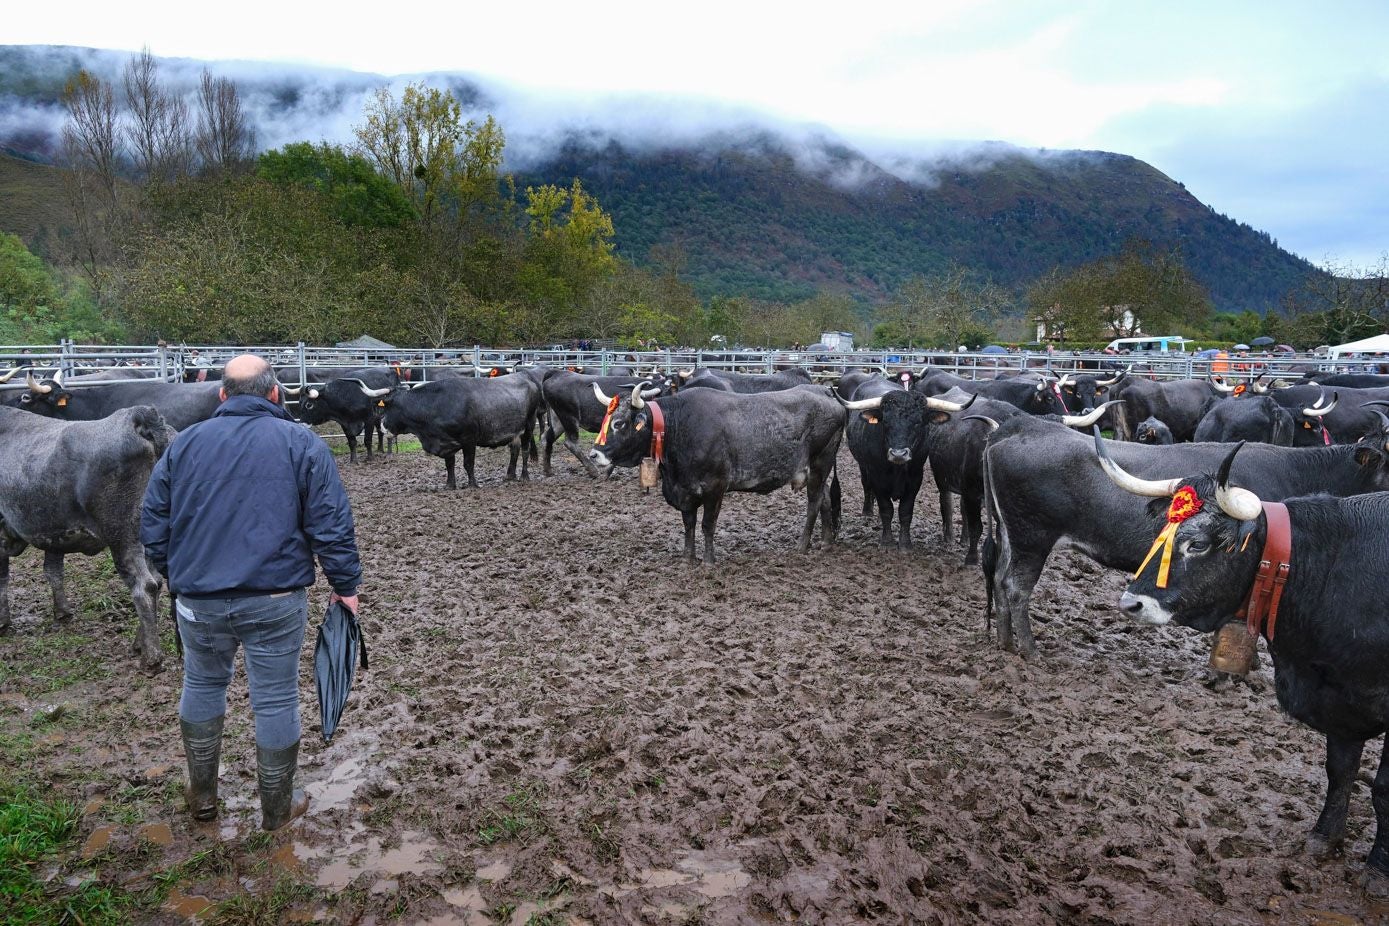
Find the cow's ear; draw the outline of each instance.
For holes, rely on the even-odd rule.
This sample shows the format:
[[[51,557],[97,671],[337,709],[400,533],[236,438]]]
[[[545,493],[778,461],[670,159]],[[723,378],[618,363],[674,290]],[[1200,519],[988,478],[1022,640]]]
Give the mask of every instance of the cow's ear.
[[[869,412],[862,412],[861,415],[864,421],[871,425],[875,425],[879,423],[879,418],[871,413]]]
[[[1147,506],[1148,515],[1155,517],[1165,515],[1171,504],[1170,498],[1165,496],[1152,499]]]
[[[1096,390],[1097,394],[1106,394],[1108,390],[1109,386],[1098,386]]]
[[[1364,467],[1373,465],[1377,463],[1381,460],[1382,456],[1380,452],[1370,447],[1359,447],[1354,454],[1354,460],[1360,466]]]
[[[933,411],[929,413],[929,422],[936,425],[942,425],[950,420],[950,413],[942,411]]]

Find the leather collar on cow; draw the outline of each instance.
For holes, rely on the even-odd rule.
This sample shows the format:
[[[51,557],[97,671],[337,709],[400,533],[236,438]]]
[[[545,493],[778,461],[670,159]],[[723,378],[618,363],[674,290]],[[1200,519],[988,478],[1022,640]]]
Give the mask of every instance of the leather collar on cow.
[[[1244,620],[1251,636],[1262,634],[1271,643],[1274,638],[1279,605],[1292,567],[1291,558],[1292,543],[1289,517],[1286,505],[1276,502],[1262,502],[1267,528],[1265,541],[1255,581],[1237,617]]]
[[[649,401],[645,404],[651,413],[653,431],[652,436],[652,456],[658,464],[662,462],[664,456],[665,424],[664,415],[657,401]]]

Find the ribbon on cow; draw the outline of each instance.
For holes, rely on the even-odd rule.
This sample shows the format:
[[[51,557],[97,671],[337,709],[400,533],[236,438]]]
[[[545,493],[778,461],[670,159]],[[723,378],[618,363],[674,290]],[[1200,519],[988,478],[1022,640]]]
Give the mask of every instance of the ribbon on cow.
[[[608,430],[610,422],[612,416],[619,406],[622,396],[615,396],[610,399],[608,404],[606,413],[601,425],[598,435],[595,441],[595,445],[602,446],[606,444]]]
[[[1147,555],[1134,575],[1135,580],[1141,575],[1158,551],[1162,551],[1156,584],[1157,588],[1167,588],[1170,566],[1176,532],[1180,524],[1200,511],[1203,504],[1191,486],[1185,486],[1178,490],[1173,497],[1167,513],[1167,523],[1154,542]]]

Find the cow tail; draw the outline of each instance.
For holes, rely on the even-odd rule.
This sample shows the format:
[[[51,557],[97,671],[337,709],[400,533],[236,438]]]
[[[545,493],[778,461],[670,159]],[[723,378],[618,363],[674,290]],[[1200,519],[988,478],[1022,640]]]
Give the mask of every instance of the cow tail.
[[[137,406],[132,409],[131,423],[136,434],[150,446],[157,460],[162,455],[175,433],[167,425],[161,414],[152,406]]]
[[[841,524],[841,487],[837,471],[837,460],[832,470],[832,478],[830,488],[832,527],[835,534],[839,532]]]
[[[994,579],[999,559],[999,543],[998,526],[1001,516],[996,507],[996,496],[992,476],[989,448],[986,444],[982,455],[984,502],[986,521],[986,531],[981,553],[981,563],[986,583],[986,633],[992,636],[992,629],[994,606]]]

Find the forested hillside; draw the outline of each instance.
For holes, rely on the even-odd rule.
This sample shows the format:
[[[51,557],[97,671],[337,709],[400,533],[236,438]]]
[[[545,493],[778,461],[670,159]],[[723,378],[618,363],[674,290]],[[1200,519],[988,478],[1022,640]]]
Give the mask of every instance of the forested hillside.
[[[947,168],[934,172],[935,185],[902,181],[847,149],[827,150],[831,166],[817,173],[800,167],[793,156],[768,137],[755,146],[705,150],[632,151],[613,144],[601,149],[571,145],[534,174],[542,179],[579,175],[614,217],[618,252],[640,263],[656,244],[677,245],[683,252],[691,279],[702,294],[744,293],[777,299],[803,298],[822,286],[840,286],[876,301],[895,291],[909,276],[941,272],[952,260],[976,269],[1010,289],[1020,290],[1055,266],[1070,267],[1116,252],[1131,238],[1179,249],[1194,277],[1208,288],[1217,310],[1267,310],[1316,271],[1309,263],[1281,249],[1265,234],[1208,209],[1172,179],[1133,157],[1096,152],[1029,153],[1001,151],[979,166]]]

